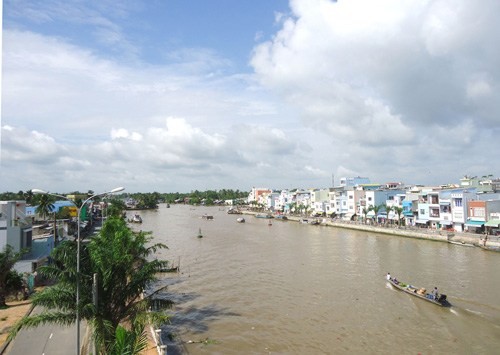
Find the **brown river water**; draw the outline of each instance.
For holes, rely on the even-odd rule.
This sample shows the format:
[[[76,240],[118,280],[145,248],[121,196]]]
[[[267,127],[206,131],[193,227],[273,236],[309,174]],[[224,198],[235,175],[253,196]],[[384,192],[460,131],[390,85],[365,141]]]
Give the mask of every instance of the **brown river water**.
[[[142,211],[143,223],[132,228],[152,232],[155,241],[164,243],[170,248],[161,252],[158,257],[180,263],[180,273],[163,275],[160,284],[169,286],[164,296],[175,301],[171,324],[163,327],[163,341],[168,344],[168,353],[211,354],[453,354],[500,354],[500,254],[478,248],[329,227],[300,224],[296,222],[273,220],[270,227],[267,220],[243,214],[247,223],[236,223],[237,215],[229,215],[223,208],[174,205],[169,209],[161,203],[158,211]],[[452,307],[440,307],[395,289],[384,280],[387,272],[404,282],[430,290],[434,286],[447,295]],[[177,334],[176,341],[184,346],[175,346],[166,335],[170,332]],[[205,213],[214,216],[213,220],[201,219]],[[204,238],[196,238],[200,228]]]

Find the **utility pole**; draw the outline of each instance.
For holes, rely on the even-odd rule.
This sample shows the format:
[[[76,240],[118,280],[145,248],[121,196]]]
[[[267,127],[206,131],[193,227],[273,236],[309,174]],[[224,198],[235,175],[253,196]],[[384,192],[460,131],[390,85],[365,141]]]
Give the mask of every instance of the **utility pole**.
[[[93,275],[93,285],[92,289],[93,299],[93,303],[96,309],[97,312],[98,308],[98,275],[99,274],[95,273]],[[94,355],[98,355],[98,348],[97,343],[94,338]]]

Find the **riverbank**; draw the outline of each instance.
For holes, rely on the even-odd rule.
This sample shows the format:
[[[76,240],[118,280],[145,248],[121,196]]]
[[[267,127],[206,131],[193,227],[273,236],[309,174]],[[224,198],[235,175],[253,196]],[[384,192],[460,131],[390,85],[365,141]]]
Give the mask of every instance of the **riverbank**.
[[[480,247],[486,250],[500,252],[500,237],[494,236],[488,236],[488,240],[484,241],[484,235],[480,234],[450,232],[442,230],[435,230],[426,228],[408,227],[401,227],[390,225],[370,225],[355,221],[345,221],[336,219],[334,220],[327,218],[312,218],[308,217],[309,221],[314,220],[320,221],[320,225],[369,232],[386,234],[401,237],[414,238],[454,244],[456,245]],[[287,220],[295,222],[299,222],[307,218],[302,216],[291,216],[287,215]],[[255,215],[260,212],[248,211],[242,211],[244,214]],[[310,225],[316,227],[318,224]]]

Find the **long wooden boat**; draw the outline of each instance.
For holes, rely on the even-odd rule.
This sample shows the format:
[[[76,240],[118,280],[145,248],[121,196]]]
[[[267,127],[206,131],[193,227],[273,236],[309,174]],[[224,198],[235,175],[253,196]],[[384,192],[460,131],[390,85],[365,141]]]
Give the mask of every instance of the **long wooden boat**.
[[[444,294],[439,294],[439,299],[434,299],[433,295],[424,291],[425,292],[420,292],[426,289],[420,289],[410,285],[397,281],[393,278],[386,280],[389,282],[395,287],[400,290],[414,296],[440,306],[446,307],[450,307],[451,305],[447,300],[447,296]]]
[[[256,218],[260,218],[269,219],[274,218],[273,215],[264,213],[260,213],[262,214],[256,214],[255,216]]]

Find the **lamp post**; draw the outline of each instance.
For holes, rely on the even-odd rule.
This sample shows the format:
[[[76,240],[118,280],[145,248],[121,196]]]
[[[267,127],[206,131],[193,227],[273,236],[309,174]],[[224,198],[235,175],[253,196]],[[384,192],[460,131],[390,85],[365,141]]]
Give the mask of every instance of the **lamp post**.
[[[80,292],[80,242],[81,244],[80,235],[81,213],[82,208],[91,200],[96,197],[104,196],[105,195],[119,192],[124,190],[124,187],[119,187],[99,194],[95,194],[89,197],[84,201],[82,202],[81,206],[77,206],[75,202],[65,196],[57,194],[50,193],[46,191],[39,189],[33,189],[31,190],[33,194],[39,194],[50,195],[62,198],[69,201],[73,203],[77,209],[77,260],[76,283],[76,326],[77,330],[76,339],[77,343],[76,354],[79,355],[80,353],[80,314],[79,310]]]

